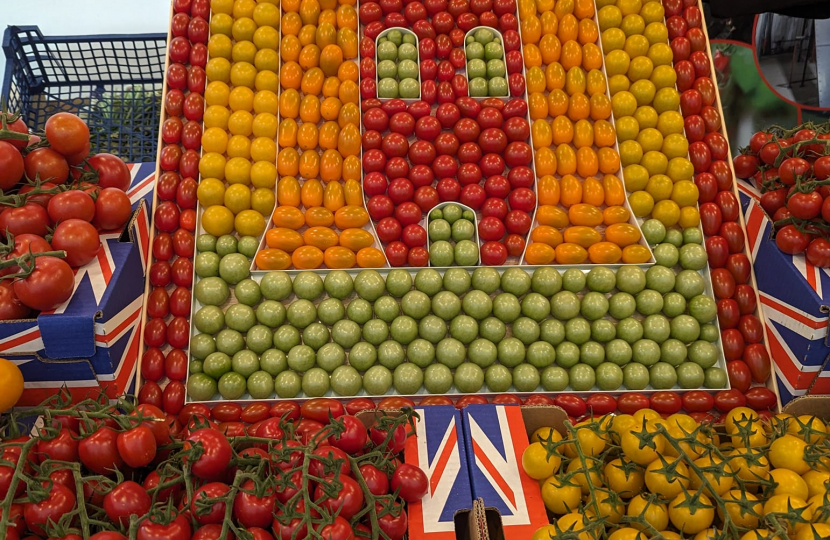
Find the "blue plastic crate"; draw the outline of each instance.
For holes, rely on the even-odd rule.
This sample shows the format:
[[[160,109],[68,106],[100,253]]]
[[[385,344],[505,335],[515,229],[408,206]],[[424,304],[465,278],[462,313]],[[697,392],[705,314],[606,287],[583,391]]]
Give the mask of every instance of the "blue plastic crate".
[[[5,31],[2,44],[7,62],[2,90],[9,111],[19,111],[30,129],[42,130],[49,116],[62,111],[78,114],[90,127],[92,152],[110,152],[129,162],[154,161],[156,156],[159,120],[162,110],[162,91],[166,50],[166,34],[71,36],[44,36],[37,26],[10,26]]]

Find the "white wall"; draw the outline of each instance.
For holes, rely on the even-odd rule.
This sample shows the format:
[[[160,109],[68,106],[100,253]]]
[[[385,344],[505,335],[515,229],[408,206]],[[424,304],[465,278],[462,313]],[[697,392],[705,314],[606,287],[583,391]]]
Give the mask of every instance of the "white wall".
[[[167,29],[170,5],[170,0],[0,0],[0,33],[9,25],[37,25],[44,35],[83,35],[104,34],[165,33]],[[0,81],[5,71],[5,55],[0,52]]]

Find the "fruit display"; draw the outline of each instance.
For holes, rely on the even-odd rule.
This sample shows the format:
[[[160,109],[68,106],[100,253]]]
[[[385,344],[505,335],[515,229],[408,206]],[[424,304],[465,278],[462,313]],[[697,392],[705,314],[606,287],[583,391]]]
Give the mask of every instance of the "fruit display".
[[[331,400],[310,400],[301,405],[286,401],[272,406],[258,402],[245,408],[228,402],[212,409],[199,405],[160,408],[149,404],[133,406],[124,401],[109,406],[89,400],[69,408],[56,399],[17,418],[30,420],[46,414],[47,423],[29,435],[5,431],[0,447],[0,534],[7,540],[23,538],[62,538],[68,540],[178,539],[239,537],[288,540],[297,538],[403,540],[408,528],[407,504],[421,500],[428,491],[428,477],[419,467],[402,461],[404,445],[411,435],[412,411],[378,416],[368,428],[355,414],[363,410]]]
[[[376,38],[376,64],[378,83],[378,98],[393,98],[416,99],[420,97],[420,92],[417,37],[410,31],[394,28],[383,32]]]
[[[477,266],[479,261],[478,233],[476,223],[475,214],[470,208],[463,208],[459,205],[454,203],[443,203],[430,211],[428,218],[429,250],[431,266],[442,267],[455,265],[462,266]],[[483,231],[490,231],[485,225]]]
[[[4,233],[0,245],[0,277],[0,321],[32,318],[39,312],[53,310],[68,300],[75,289],[75,269],[86,265],[98,256],[101,246],[100,235],[120,231],[132,216],[131,202],[126,192],[132,179],[129,169],[121,159],[107,152],[90,156],[90,138],[88,125],[76,115],[60,112],[47,119],[43,133],[31,134],[19,115],[0,111],[0,205],[0,229]]]
[[[498,31],[489,28],[481,27],[469,32],[465,38],[466,73],[470,95],[474,97],[508,97],[508,86],[506,76],[505,52],[503,46],[503,39]]]
[[[542,427],[531,434],[531,442],[521,458],[524,472],[541,483],[541,494],[552,521],[536,531],[532,540],[540,540],[572,534],[579,538],[642,539],[653,537],[706,539],[710,538],[751,539],[784,537],[801,539],[826,538],[830,533],[830,499],[827,494],[828,474],[827,424],[816,416],[779,414],[765,420],[749,408],[737,407],[724,416],[721,429],[683,414],[673,414],[664,419],[656,409],[642,409],[630,414],[602,416],[574,424]]]

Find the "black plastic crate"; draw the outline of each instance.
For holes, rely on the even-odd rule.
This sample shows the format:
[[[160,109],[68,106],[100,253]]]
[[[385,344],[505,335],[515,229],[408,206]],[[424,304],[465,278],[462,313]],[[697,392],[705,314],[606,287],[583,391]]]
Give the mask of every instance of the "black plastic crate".
[[[91,152],[112,152],[128,162],[154,161],[156,156],[159,119],[162,111],[162,91],[166,50],[166,34],[105,35],[85,36],[44,36],[37,26],[10,26],[5,31],[2,44],[7,62],[2,90],[9,111],[20,111],[29,129],[41,130],[49,116],[62,111],[77,114],[89,124],[91,139]]]

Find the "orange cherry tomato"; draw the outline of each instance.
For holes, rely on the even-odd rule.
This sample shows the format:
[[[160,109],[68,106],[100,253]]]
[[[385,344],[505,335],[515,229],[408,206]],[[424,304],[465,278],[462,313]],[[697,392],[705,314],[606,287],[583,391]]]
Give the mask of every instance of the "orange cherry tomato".
[[[303,239],[306,245],[314,246],[324,251],[330,247],[338,245],[339,241],[338,234],[333,230],[331,228],[319,226],[315,226],[307,229],[303,234]]]
[[[555,150],[557,161],[557,171],[560,176],[571,175],[577,171],[577,157],[575,152],[569,144],[559,144]]]
[[[567,212],[558,206],[548,205],[543,205],[538,208],[536,218],[540,225],[548,226],[559,229],[569,226],[569,220]]]
[[[651,259],[651,255],[648,249],[644,246],[637,244],[632,244],[624,248],[622,252],[622,259],[625,264],[642,264],[647,262]]]
[[[538,180],[537,187],[539,198],[539,204],[546,205],[558,205],[560,198],[560,185],[557,179],[551,175],[545,175]]]
[[[584,178],[586,178],[597,174],[599,167],[597,153],[590,147],[582,147],[577,150],[576,154],[577,170],[578,174]]]
[[[343,187],[345,200],[345,205],[360,206],[363,204],[363,195],[361,185],[357,180],[350,179],[345,182]]]
[[[323,194],[324,190],[321,182],[315,178],[305,180],[302,186],[301,191],[301,200],[304,207],[309,208],[321,206],[323,202]]]
[[[534,228],[531,232],[531,240],[536,243],[540,243],[548,245],[555,248],[555,247],[563,242],[563,235],[556,229],[550,226],[545,225],[541,225]]]
[[[334,221],[337,227],[341,229],[354,228],[360,228],[367,224],[369,219],[368,213],[364,208],[357,206],[345,206],[336,211],[334,217]]]
[[[283,227],[296,230],[300,228],[306,223],[302,213],[298,208],[291,206],[280,206],[274,211],[272,220],[276,227]]]
[[[555,248],[555,259],[557,264],[580,264],[586,261],[588,256],[586,249],[579,245],[574,243],[562,243]]]
[[[565,243],[571,243],[576,244],[586,249],[592,245],[602,241],[602,236],[597,230],[592,227],[584,226],[570,226],[564,230],[564,237]]]
[[[600,242],[593,245],[588,248],[588,255],[591,262],[597,264],[614,264],[620,261],[622,257],[622,250],[616,244],[609,242]]]
[[[276,248],[288,253],[291,253],[298,248],[305,244],[303,238],[296,230],[283,227],[279,227],[270,229],[266,232],[266,245],[270,248]]]
[[[610,206],[603,210],[603,223],[606,225],[611,225],[617,223],[627,223],[630,218],[630,214],[629,210],[622,206]]]
[[[340,245],[349,249],[354,252],[357,252],[364,248],[373,246],[374,238],[371,233],[363,229],[357,228],[349,228],[344,230],[340,234],[339,243]]]
[[[300,195],[301,189],[299,183],[295,177],[289,176],[285,176],[280,179],[277,185],[277,204],[281,206],[286,206],[299,207],[301,203],[301,199]]]
[[[582,202],[593,205],[598,207],[603,205],[605,198],[605,192],[601,183],[594,176],[587,176],[583,182],[583,193]]]
[[[616,133],[613,125],[609,122],[605,120],[598,120],[594,122],[594,141],[597,147],[601,148],[604,147],[612,147],[616,142]]]
[[[361,177],[361,165],[360,158],[356,156],[348,156],[343,160],[342,171],[342,179],[346,181],[352,180],[353,181],[358,181]]]
[[[555,252],[554,248],[547,244],[541,243],[532,243],[526,248],[525,258],[526,262],[531,265],[546,265],[551,263],[555,258]]]
[[[356,261],[356,254],[351,250],[342,246],[333,246],[326,249],[324,253],[324,259],[325,265],[329,268],[342,269],[355,267]]]
[[[320,267],[324,261],[324,253],[317,247],[306,245],[294,251],[291,257],[292,262],[297,269],[315,269]]]
[[[625,200],[625,188],[621,180],[616,176],[612,174],[606,174],[602,180],[602,185],[604,189],[605,197],[604,203],[608,206],[620,206],[624,204]]]
[[[538,148],[535,154],[535,160],[536,172],[539,177],[556,174],[557,169],[556,155],[551,148]]]
[[[284,251],[274,248],[260,250],[256,255],[255,260],[258,270],[285,270],[291,267],[292,259],[290,255]]]
[[[620,156],[615,149],[608,147],[598,148],[597,155],[599,162],[599,171],[605,174],[614,174],[618,172],[620,168]]]
[[[343,186],[338,182],[329,182],[325,188],[323,196],[323,206],[329,210],[335,212],[346,204]]]
[[[602,211],[596,206],[590,204],[580,203],[571,206],[568,211],[568,216],[570,221],[573,225],[580,226],[595,227],[601,224],[603,219]]]
[[[621,247],[625,247],[636,243],[640,240],[641,234],[637,227],[628,223],[615,223],[607,227],[605,231],[606,240],[615,244]]]
[[[573,140],[574,134],[574,127],[572,122],[565,116],[558,116],[554,118],[552,125],[552,140],[555,145],[565,145]]]
[[[319,206],[317,207],[309,208],[305,214],[305,224],[311,227],[330,227],[334,222],[334,214],[324,207]]]
[[[338,181],[342,175],[343,159],[339,152],[336,150],[333,149],[324,151],[322,156],[320,159],[320,178],[325,182]]]
[[[386,258],[382,251],[376,248],[370,247],[366,247],[359,250],[356,256],[357,265],[361,268],[382,268],[386,263]]]
[[[560,201],[563,206],[567,208],[575,204],[581,203],[583,198],[583,187],[581,182],[574,176],[570,174],[565,174],[560,181],[561,194]]]

